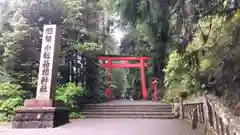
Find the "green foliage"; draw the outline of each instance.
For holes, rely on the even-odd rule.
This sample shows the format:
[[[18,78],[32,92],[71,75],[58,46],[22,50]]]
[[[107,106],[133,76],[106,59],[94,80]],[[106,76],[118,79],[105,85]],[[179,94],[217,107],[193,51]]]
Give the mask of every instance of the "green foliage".
[[[200,56],[201,64],[205,63],[205,66],[201,65],[201,69],[200,70],[204,72],[205,76],[204,83],[203,83],[205,87],[209,92],[213,93],[222,98],[227,99],[230,105],[239,100],[239,72],[240,66],[238,61],[240,57],[239,54],[240,48],[238,47],[239,41],[239,30],[240,26],[239,24],[240,20],[238,15],[239,11],[232,15],[232,18],[226,22],[221,18],[213,17],[213,21],[205,21],[205,25],[208,24],[212,24],[212,28],[207,41],[202,48],[195,48],[200,54],[203,49],[205,54]],[[205,42],[201,41],[195,41],[191,48],[194,48],[194,46],[199,46]],[[210,28],[203,27],[203,32]],[[207,58],[207,63],[206,61]]]
[[[78,44],[74,46],[74,48],[80,51],[85,52],[96,52],[100,50],[101,48],[101,46],[95,43],[85,43],[83,44]]]
[[[97,103],[102,102],[107,100],[107,97],[104,95],[99,95],[102,93],[101,91],[97,94],[92,92],[87,89],[83,89],[83,88],[81,85],[81,84],[76,85],[76,84],[70,82],[65,85],[62,85],[58,86],[56,93],[56,99],[59,100],[63,101],[70,109],[70,117],[73,118],[81,118],[83,117],[80,111],[81,105],[83,105],[87,103]]]
[[[99,29],[96,19],[101,15],[88,16],[93,13],[93,14],[101,10],[97,0],[90,1],[68,0],[59,0],[55,1],[51,0],[38,0],[34,1],[28,0],[10,0],[3,11],[3,15],[1,20],[4,20],[2,25],[3,29],[1,29],[0,34],[1,65],[9,76],[11,83],[15,83],[21,85],[25,90],[30,91],[35,94],[37,83],[37,78],[39,66],[40,52],[41,44],[42,28],[44,24],[56,24],[60,27],[61,41],[61,57],[66,59],[74,57],[72,52],[81,51],[81,52],[90,51],[96,53],[103,47],[98,43],[99,37],[98,33]],[[69,62],[65,61],[61,66],[64,71],[61,71],[61,77],[64,72],[68,72]]]
[[[13,84],[6,83],[2,83],[1,85],[0,83],[0,121],[10,121],[12,118],[14,114],[14,110],[17,108],[22,106],[23,102],[23,97],[27,95],[27,93],[22,90],[21,91],[21,86]]]
[[[76,111],[71,111],[70,114],[70,118],[73,119],[83,119],[84,118],[84,114],[83,116],[82,114],[80,111],[74,112]]]
[[[15,110],[17,108],[21,107],[23,103],[23,99],[19,97],[15,97],[17,98],[9,98],[9,99],[2,102],[0,102],[0,121],[11,121],[13,116],[15,113],[14,109]]]
[[[224,21],[226,16],[215,16],[215,15],[204,17],[199,21],[199,26],[196,30],[195,37],[193,41],[187,46],[185,52],[178,56],[174,55],[176,57],[169,58],[168,65],[171,63],[171,58],[181,62],[173,64],[171,66],[167,66],[166,75],[167,88],[171,88],[173,84],[181,85],[172,93],[177,93],[180,91],[186,91],[190,97],[195,97],[191,94],[198,94],[202,92],[202,88],[222,98],[227,99],[226,101],[231,105],[234,105],[235,102],[239,101],[239,68],[239,47],[237,46],[239,43],[239,22],[240,20],[238,15],[239,11],[231,15],[231,19],[228,18],[228,21]],[[174,94],[166,92],[165,97],[168,100],[174,100]],[[174,79],[178,80],[179,84],[175,83],[172,83]],[[183,66],[186,65],[183,70],[179,66],[179,65]],[[180,75],[175,73],[180,69]]]
[[[1,83],[0,86],[1,90],[0,88],[0,96],[3,97],[11,98],[14,97],[22,96],[27,93],[25,92],[22,90],[21,91],[21,86],[14,84],[5,83]]]
[[[1,55],[0,66],[7,75],[7,79],[2,79],[18,85],[11,85],[3,84],[0,95],[10,100],[4,106],[9,112],[10,117],[13,106],[17,106],[21,101],[17,99],[22,95],[29,95],[18,91],[13,90],[20,89],[20,85],[24,90],[30,91],[34,94],[37,85],[37,77],[40,55],[42,28],[44,24],[58,24],[61,29],[61,55],[67,59],[63,65],[61,74],[68,73],[69,59],[74,57],[75,65],[80,60],[72,53],[77,51],[110,54],[116,53],[116,42],[109,34],[111,22],[110,24],[101,11],[111,10],[118,13],[121,17],[120,22],[127,28],[129,33],[125,36],[121,46],[121,54],[141,56],[146,55],[152,57],[151,64],[152,65],[147,74],[149,83],[152,77],[164,78],[164,86],[166,87],[165,100],[169,102],[173,102],[177,100],[180,92],[185,91],[189,95],[193,94],[200,90],[202,85],[206,89],[222,97],[237,99],[240,97],[239,72],[240,68],[238,61],[240,57],[239,36],[240,31],[239,20],[240,12],[237,10],[240,5],[238,1],[234,4],[225,0],[182,1],[176,0],[160,0],[156,1],[140,0],[97,0],[34,0],[12,0],[7,2],[6,9],[4,7],[0,35],[0,49]],[[82,83],[87,84],[91,84],[86,89],[71,83],[63,86],[59,86],[56,97],[62,100],[73,109],[78,109],[78,104],[91,103],[98,103],[107,99],[105,93],[107,86],[107,81],[105,73],[92,65],[86,65],[86,74],[92,77],[82,79]],[[132,82],[135,78],[136,70],[129,69],[127,72],[117,72],[114,77],[114,82],[119,89],[128,89],[121,86],[126,82],[121,81],[126,76],[120,76],[121,73],[127,75],[126,79],[130,87],[127,91],[128,95],[132,95],[134,90],[134,85]],[[98,19],[103,17],[101,28],[96,23]],[[182,39],[186,39],[189,43],[183,44]],[[8,103],[11,107],[5,107]],[[76,116],[80,115],[73,111]]]
[[[202,61],[205,57],[201,57],[201,53],[205,53],[211,47],[212,47],[216,40],[223,40],[230,36],[217,36],[223,32],[221,27],[227,17],[231,18],[234,13],[239,7],[239,1],[230,2],[226,2],[226,0],[221,0],[217,1],[213,0],[193,1],[184,1],[174,0],[170,1],[160,0],[156,1],[138,0],[127,1],[125,0],[112,0],[113,10],[117,12],[121,17],[121,21],[125,24],[130,25],[129,35],[125,36],[128,42],[121,45],[125,53],[133,52],[133,55],[142,55],[147,54],[153,57],[151,63],[152,67],[150,76],[155,76],[162,79],[165,75],[162,71],[166,68],[167,76],[165,78],[166,86],[172,90],[177,88],[182,90],[193,89],[188,91],[193,91],[200,87],[201,81],[199,81],[199,77],[201,78],[199,71],[213,69],[213,67],[219,60],[213,60],[210,58],[205,58],[208,60]],[[166,62],[173,59],[167,59],[168,55],[172,53],[172,50],[177,48],[182,55],[178,61],[176,67],[172,67],[169,64],[174,62]],[[128,75],[133,77],[133,72]],[[220,47],[219,46],[219,49],[226,50]],[[166,67],[167,63],[170,67]],[[194,44],[191,47],[190,44]],[[225,40],[225,45],[227,40]]]
[[[209,16],[223,13],[226,10],[230,7],[231,3],[223,4],[225,0],[216,1],[212,0],[200,2],[192,1],[182,1],[174,0],[170,1],[160,0],[156,1],[138,0],[124,1],[126,0],[110,0],[113,6],[113,10],[117,12],[121,17],[122,24],[126,24],[130,25],[134,29],[130,29],[129,33],[133,34],[133,44],[138,44],[133,48],[137,50],[134,55],[138,55],[137,51],[142,53],[139,55],[147,54],[152,56],[152,75],[161,78],[163,78],[164,75],[162,71],[165,67],[168,53],[171,48],[183,48],[181,42],[182,38],[187,39],[192,36],[191,33],[194,32],[196,27],[198,27],[198,21],[206,16]],[[132,46],[132,43],[129,43],[129,46]],[[151,52],[152,54],[148,53]]]
[[[63,101],[70,109],[70,117],[73,118],[81,118],[82,116],[80,112],[79,111],[79,106],[78,99],[84,97],[86,94],[86,90],[85,92],[81,86],[82,85],[76,85],[72,83],[68,83],[65,85],[60,86],[57,88],[56,95],[56,99],[59,100]]]
[[[73,83],[68,83],[65,85],[60,86],[57,88],[56,95],[56,99],[63,101],[66,105],[72,109],[74,109],[78,108],[77,99],[82,97],[85,96],[86,93],[81,86],[82,85],[78,85],[78,86]]]
[[[113,85],[117,86],[116,87],[114,90],[114,92],[113,92],[116,97],[120,97],[121,96],[123,89],[124,91],[124,86],[126,85],[125,82],[124,73],[123,71],[125,70],[119,69],[114,69],[112,74],[113,80]]]
[[[195,87],[197,83],[195,77],[194,79],[195,72],[189,68],[188,63],[187,64],[184,60],[184,56],[180,54],[175,50],[174,52],[173,50],[169,56],[167,65],[164,71],[165,71],[165,78],[164,78],[166,90],[165,91],[164,100],[167,102],[175,102],[179,99],[180,95],[178,95],[182,92],[187,92],[187,94],[189,94],[194,93]]]

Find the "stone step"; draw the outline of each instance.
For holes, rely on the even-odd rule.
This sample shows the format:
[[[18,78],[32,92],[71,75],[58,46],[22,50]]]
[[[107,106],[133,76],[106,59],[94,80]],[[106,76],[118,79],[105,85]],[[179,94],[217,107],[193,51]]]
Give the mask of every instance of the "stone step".
[[[88,118],[103,119],[173,119],[177,118],[173,115],[87,115],[83,117]]]
[[[82,106],[81,112],[85,118],[104,118],[108,119],[108,118],[137,119],[137,118],[142,119],[172,119],[176,118],[172,112],[172,106],[168,104],[160,103],[147,102],[143,102],[139,101],[141,102],[127,102],[127,104],[110,104],[112,103],[104,104],[89,104]]]
[[[171,112],[82,112],[83,115],[173,115],[173,113]]]
[[[90,105],[92,106],[87,105],[86,106],[82,106],[82,108],[89,109],[93,108],[102,109],[171,109],[173,108],[169,105],[170,106],[150,106],[136,105],[138,106],[134,105],[136,106],[126,105],[117,105],[113,106],[109,105],[110,106],[104,105]]]
[[[170,108],[164,108],[160,109],[156,108],[84,108],[80,110],[83,112],[172,112],[172,109]]]
[[[171,107],[171,105],[169,104],[85,104],[81,106],[133,106],[131,107],[136,106],[140,106],[153,107],[157,106],[166,107]]]

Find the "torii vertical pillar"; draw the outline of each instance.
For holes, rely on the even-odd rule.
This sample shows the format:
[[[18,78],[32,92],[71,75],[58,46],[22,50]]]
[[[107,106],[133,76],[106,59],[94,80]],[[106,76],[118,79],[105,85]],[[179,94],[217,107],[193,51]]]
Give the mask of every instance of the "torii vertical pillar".
[[[108,100],[110,101],[112,97],[111,87],[112,83],[112,67],[111,69],[112,65],[112,60],[108,60],[108,64],[107,62],[108,66],[107,70],[108,74],[108,88],[106,92],[108,96]]]
[[[108,73],[108,81],[111,82],[112,82],[112,67],[111,69],[112,65],[112,60],[108,60],[108,62],[109,68],[107,69]]]
[[[142,87],[142,91],[143,97],[146,101],[148,99],[148,95],[146,83],[146,76],[144,63],[144,59],[142,57],[140,60],[140,69],[141,73]]]

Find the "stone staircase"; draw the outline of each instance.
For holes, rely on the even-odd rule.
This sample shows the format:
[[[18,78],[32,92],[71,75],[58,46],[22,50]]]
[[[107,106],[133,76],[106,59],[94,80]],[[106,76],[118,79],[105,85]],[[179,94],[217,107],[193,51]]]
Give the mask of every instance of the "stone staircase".
[[[171,105],[165,104],[86,104],[81,111],[85,118],[131,118],[154,119],[174,119],[175,117],[172,111],[172,109]]]

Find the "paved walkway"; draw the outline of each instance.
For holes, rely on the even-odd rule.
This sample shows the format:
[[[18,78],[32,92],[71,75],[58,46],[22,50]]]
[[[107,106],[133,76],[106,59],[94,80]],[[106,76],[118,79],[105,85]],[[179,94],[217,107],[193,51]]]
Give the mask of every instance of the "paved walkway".
[[[11,129],[11,125],[0,125],[0,135],[204,135],[203,132],[198,132],[194,130],[191,130],[189,125],[187,122],[179,120],[167,120],[141,119],[86,119],[82,120],[75,120],[71,122],[71,123],[64,126],[52,129]]]
[[[191,130],[190,125],[185,121],[174,119],[85,119],[81,120],[74,120],[70,123],[60,127],[52,129],[11,129],[11,124],[6,124],[0,125],[0,135],[204,135],[203,130],[200,132],[195,130]],[[106,103],[101,103],[104,105],[157,105],[161,105],[166,103],[161,102],[145,101],[140,101],[118,100],[108,102]]]

